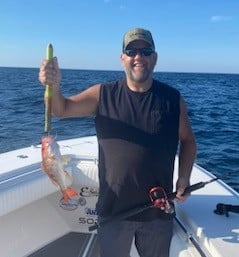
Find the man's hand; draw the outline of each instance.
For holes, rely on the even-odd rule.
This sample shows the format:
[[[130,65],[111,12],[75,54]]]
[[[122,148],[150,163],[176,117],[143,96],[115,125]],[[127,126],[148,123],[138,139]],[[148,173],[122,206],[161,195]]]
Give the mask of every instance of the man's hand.
[[[40,68],[39,75],[39,81],[44,85],[51,85],[52,87],[59,88],[61,79],[61,73],[58,64],[58,62],[56,57],[52,58],[54,59],[48,60],[43,60]]]
[[[176,190],[177,192],[176,197],[175,199],[180,202],[182,202],[186,200],[190,195],[191,194],[187,194],[183,195],[185,188],[189,186],[190,185],[189,180],[190,179],[183,178],[179,178],[176,184]]]

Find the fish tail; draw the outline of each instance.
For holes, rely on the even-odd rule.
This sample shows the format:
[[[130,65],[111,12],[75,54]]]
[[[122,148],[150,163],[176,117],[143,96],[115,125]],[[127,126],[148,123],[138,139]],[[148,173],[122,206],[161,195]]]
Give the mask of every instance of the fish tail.
[[[75,189],[68,187],[68,188],[62,191],[64,200],[66,202],[72,198],[73,197],[78,195],[78,193]]]

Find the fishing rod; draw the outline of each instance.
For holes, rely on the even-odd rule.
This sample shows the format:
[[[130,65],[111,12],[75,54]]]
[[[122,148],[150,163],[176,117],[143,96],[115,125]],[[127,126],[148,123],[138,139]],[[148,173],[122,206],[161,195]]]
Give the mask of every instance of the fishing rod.
[[[168,194],[167,195],[162,187],[153,187],[149,192],[150,202],[148,202],[140,206],[136,207],[124,212],[120,213],[117,215],[105,218],[101,220],[99,224],[96,223],[88,228],[89,231],[92,231],[96,229],[101,226],[103,226],[108,223],[114,220],[122,220],[128,218],[144,211],[151,208],[159,208],[167,213],[173,213],[174,209],[170,202],[176,198],[177,193],[176,191]],[[219,179],[220,178],[216,177],[204,182],[199,182],[190,186],[186,187],[182,196],[189,194],[194,191],[202,188],[206,185],[215,181]]]
[[[214,177],[216,178],[213,178],[207,181],[203,182],[199,182],[190,186],[186,187],[183,194],[181,195],[183,196],[190,193],[194,191],[202,188],[208,184],[213,182],[219,179],[219,177]],[[172,192],[174,193],[171,193],[167,195],[168,199],[168,200],[172,200],[176,198],[177,192]]]

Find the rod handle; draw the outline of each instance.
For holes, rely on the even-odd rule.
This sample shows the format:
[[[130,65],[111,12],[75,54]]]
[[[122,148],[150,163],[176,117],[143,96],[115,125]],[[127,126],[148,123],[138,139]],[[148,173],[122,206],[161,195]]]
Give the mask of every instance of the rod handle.
[[[44,96],[45,106],[45,126],[44,130],[45,132],[49,132],[51,129],[51,117],[52,107],[51,103],[52,95],[52,89],[51,85],[46,85],[45,90]],[[51,60],[53,57],[53,47],[50,43],[47,47],[46,52],[46,58],[47,60]]]
[[[184,193],[181,195],[183,196],[192,192],[199,189],[204,187],[205,186],[205,182],[198,182],[198,183],[191,185],[185,188]],[[167,196],[169,200],[173,200],[176,197],[177,193],[178,192],[174,192],[170,194],[167,195],[169,196]]]

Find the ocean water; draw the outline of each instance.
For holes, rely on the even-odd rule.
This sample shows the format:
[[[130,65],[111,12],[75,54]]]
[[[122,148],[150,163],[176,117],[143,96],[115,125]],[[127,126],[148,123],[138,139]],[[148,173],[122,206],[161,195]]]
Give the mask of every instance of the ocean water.
[[[196,137],[198,149],[196,163],[218,176],[232,187],[239,192],[239,74],[212,74],[190,73],[173,73],[155,72],[154,77],[180,90],[186,101],[191,123]],[[39,144],[44,131],[44,87],[39,84],[38,77],[38,69],[30,68],[0,68],[0,153],[9,151],[28,146]],[[64,95],[67,96],[74,94],[96,83],[116,80],[124,76],[123,71],[103,71],[81,70],[62,70],[62,90]],[[94,135],[95,133],[93,118],[85,118],[63,119],[52,118],[52,134],[57,135],[57,140],[72,138],[81,136]]]

